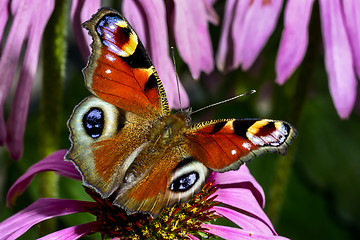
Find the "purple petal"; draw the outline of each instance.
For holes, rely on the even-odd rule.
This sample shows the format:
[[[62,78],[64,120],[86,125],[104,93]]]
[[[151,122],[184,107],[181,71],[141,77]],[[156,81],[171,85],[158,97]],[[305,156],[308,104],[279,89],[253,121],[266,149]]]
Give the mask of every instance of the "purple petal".
[[[201,71],[208,73],[212,71],[214,66],[213,59],[213,54],[210,36],[208,26],[208,18],[206,10],[206,7],[202,1],[180,0],[182,1],[174,1],[175,11],[174,31],[175,39],[177,43],[177,47],[182,58],[188,65],[193,77],[198,80]]]
[[[277,58],[276,63],[276,69],[277,77],[276,81],[278,84],[282,84],[286,81],[299,65],[303,59],[305,55],[306,50],[308,43],[308,26],[310,18],[312,7],[314,0],[304,0],[300,1],[294,0],[288,0],[285,11],[284,29],[283,31]]]
[[[249,189],[257,200],[260,206],[264,209],[265,201],[265,195],[263,190],[259,183],[255,179],[251,174],[249,170],[245,164],[236,171],[230,171],[222,173],[213,172],[208,179],[209,183],[214,180],[216,185],[217,183],[220,188],[244,188]]]
[[[90,48],[91,38],[86,29],[83,28],[81,24],[86,21],[90,19],[92,15],[96,13],[96,12],[100,7],[101,0],[93,0],[89,1],[83,0],[73,0],[72,2],[71,13],[70,13],[72,24],[74,35],[79,48],[83,58],[86,63],[90,54]]]
[[[257,219],[240,212],[228,208],[216,206],[211,209],[216,211],[216,213],[225,218],[237,224],[238,226],[247,231],[251,231],[253,232],[269,234],[273,235],[274,234],[271,228],[268,227],[264,222],[260,221]]]
[[[31,5],[31,3],[25,2],[24,4],[20,4],[12,23],[0,60],[0,70],[1,74],[0,83],[0,142],[1,146],[5,141],[6,137],[6,133],[5,122],[3,114],[3,110],[4,103],[9,92],[12,84],[20,55],[22,45],[26,37],[31,22],[32,11],[28,11],[28,5]]]
[[[137,1],[135,5],[128,0],[124,0],[123,3],[123,11],[124,15],[138,34],[140,36],[146,36],[147,38],[141,40],[147,48],[148,52],[164,86],[167,96],[170,108],[180,108],[176,81],[176,77],[173,64],[169,56],[169,48],[165,9],[164,3],[161,1],[152,0],[146,1],[142,1],[140,5]],[[185,90],[180,83],[180,94],[183,108],[189,106],[189,100]],[[144,20],[140,22],[134,22],[139,20],[139,17],[133,18],[135,14],[128,14],[133,11],[137,11],[142,13],[142,17]],[[140,32],[146,29],[146,34]],[[147,24],[144,26],[141,24]]]
[[[325,64],[328,75],[330,92],[337,111],[341,118],[347,118],[350,114],[355,102],[357,82],[356,81],[353,67],[353,61],[351,49],[346,32],[342,12],[341,13],[342,7],[339,0],[320,0],[320,7],[322,30],[325,52]]]
[[[40,222],[53,217],[71,214],[81,212],[88,212],[92,209],[97,207],[97,203],[93,202],[79,201],[75,200],[55,199],[44,199],[46,198],[38,200],[26,208],[7,219],[0,223],[0,235],[6,239],[15,239],[20,236],[24,233],[31,227]]]
[[[360,77],[360,1],[356,0],[345,0],[347,1],[342,1],[342,2],[344,9],[344,14],[347,30],[347,31],[352,49],[352,53],[354,54],[354,60],[357,72],[358,77]]]
[[[215,5],[215,1],[211,0],[204,0],[203,3],[206,9],[208,21],[215,25],[218,25],[220,21],[219,17],[214,8],[213,7],[214,3]]]
[[[50,234],[38,239],[39,240],[55,240],[53,239],[60,240],[65,240],[69,239],[73,240],[78,239],[83,236],[87,235],[94,232],[98,229],[102,222],[98,221],[93,221],[95,222],[91,222],[75,226],[70,227]]]
[[[233,69],[235,68],[240,64],[242,64],[242,69],[245,70],[249,69],[257,57],[275,28],[282,6],[283,1],[269,1],[264,0],[260,1],[252,1],[244,7],[245,3],[239,2],[237,10],[236,11],[240,14],[235,14],[232,30],[232,35],[234,43],[235,52]],[[249,1],[243,1],[247,3]]]
[[[188,234],[187,237],[192,240],[200,240],[198,238],[192,235]]]
[[[60,150],[47,157],[31,166],[22,176],[17,179],[17,180],[12,186],[8,192],[7,197],[7,205],[10,206],[14,205],[16,199],[19,195],[23,193],[32,180],[35,174],[46,171],[54,171],[63,176],[72,178],[77,180],[81,180],[80,174],[75,168],[73,164],[64,160],[64,157],[67,151],[68,150]]]
[[[10,13],[9,10],[8,6],[9,2],[8,0],[2,0],[4,1],[0,1],[0,39],[1,41],[4,30],[6,24]],[[0,52],[0,57],[1,55],[1,50]]]
[[[248,1],[249,0],[246,0],[238,2],[234,0],[227,0],[225,4],[225,10],[221,33],[219,43],[218,49],[216,57],[216,65],[219,70],[224,72],[228,70],[228,66],[233,64],[233,43],[232,39],[230,35],[230,27],[231,27],[234,16],[234,10],[237,4],[237,3],[242,4]],[[236,13],[239,14],[241,13]]]
[[[219,188],[216,192],[217,198],[216,196],[215,201],[216,201],[232,206],[233,208],[246,213],[256,219],[265,223],[275,234],[275,231],[270,221],[264,212],[254,196],[251,191],[247,189],[237,188],[223,189]]]
[[[202,224],[202,227],[207,228],[207,232],[211,233],[217,236],[219,236],[225,239],[231,240],[246,239],[255,239],[257,240],[262,239],[266,240],[271,239],[284,239],[282,240],[288,239],[283,237],[266,234],[255,233],[241,229],[230,227],[211,224]]]
[[[42,13],[34,14],[31,18],[31,24],[29,27],[27,46],[22,66],[21,71],[14,98],[11,111],[7,123],[7,131],[6,144],[9,150],[11,158],[16,160],[22,157],[23,149],[23,140],[30,98],[33,81],[35,77],[37,68],[39,52],[40,52],[40,45],[44,29],[52,13],[54,6],[54,1],[32,1],[31,4],[31,9],[26,9],[31,12],[38,12],[40,8]]]

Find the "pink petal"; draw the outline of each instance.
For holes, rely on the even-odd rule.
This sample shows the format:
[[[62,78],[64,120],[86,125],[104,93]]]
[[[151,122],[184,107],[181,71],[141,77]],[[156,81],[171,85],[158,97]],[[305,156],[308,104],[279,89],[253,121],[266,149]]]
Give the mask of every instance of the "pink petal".
[[[213,70],[213,54],[210,36],[208,26],[208,18],[205,5],[204,5],[203,1],[181,0],[174,0],[175,11],[174,30],[175,39],[177,43],[177,47],[182,58],[188,65],[192,74],[195,79],[198,79],[201,71],[209,73]]]
[[[310,18],[312,7],[314,0],[304,0],[300,1],[294,0],[288,0],[285,11],[284,29],[283,31],[277,58],[276,63],[276,69],[277,77],[276,82],[279,84],[283,84],[291,75],[299,65],[302,61],[305,55],[306,50],[308,43],[308,26]]]
[[[252,194],[250,190],[238,188],[224,189],[219,188],[216,192],[217,197],[214,200],[231,206],[235,208],[239,209],[239,211],[245,212],[254,218],[265,223],[274,233],[275,231],[270,221],[255,198]]]
[[[32,180],[35,174],[46,171],[54,171],[63,176],[72,178],[77,180],[81,180],[80,174],[75,168],[73,164],[64,160],[64,157],[67,151],[68,150],[60,150],[47,157],[31,166],[21,177],[19,177],[9,190],[7,196],[7,205],[10,206],[14,205],[16,199],[19,195],[23,193]]]
[[[24,4],[20,4],[14,17],[0,60],[0,70],[1,74],[0,83],[0,142],[1,146],[5,141],[6,137],[6,133],[5,122],[3,114],[3,110],[4,103],[10,90],[11,85],[13,81],[15,73],[18,63],[22,46],[28,32],[28,29],[31,23],[32,11],[28,11],[28,5],[32,5],[25,0]]]
[[[357,82],[355,78],[352,52],[346,32],[342,12],[341,13],[342,7],[339,0],[320,0],[320,7],[322,30],[325,52],[325,64],[328,75],[330,92],[337,111],[341,118],[347,118],[350,114],[355,103]]]
[[[33,83],[36,73],[40,49],[40,45],[44,29],[52,13],[54,6],[54,1],[49,1],[44,2],[42,1],[31,1],[31,8],[27,11],[36,12],[41,8],[41,14],[33,14],[29,28],[29,33],[24,60],[23,61],[20,75],[12,105],[12,108],[7,123],[7,133],[6,144],[9,150],[11,158],[16,160],[22,157],[23,149],[23,140],[31,92]]]
[[[235,13],[234,14],[234,9],[237,5],[237,3],[239,3],[238,5],[245,3],[243,2],[248,2],[248,0],[246,0],[238,2],[234,0],[227,0],[225,4],[225,10],[221,33],[219,43],[218,49],[216,57],[216,65],[219,70],[224,72],[228,70],[228,66],[233,64],[233,43],[232,39],[230,35],[230,29]],[[236,16],[237,16],[241,13],[237,13]]]
[[[243,1],[239,1],[235,7],[236,8],[231,10],[234,11],[234,18],[232,24],[232,28],[230,31],[229,38],[230,36],[232,43],[233,41],[233,49],[231,53],[232,61],[232,65],[229,66],[229,69],[235,69],[239,67],[239,66],[243,61],[243,50],[244,46],[245,36],[241,37],[241,35],[245,34],[244,30],[245,24],[245,18],[246,20],[248,10],[251,5],[251,0],[245,0]]]
[[[91,222],[75,226],[70,227],[50,234],[38,239],[39,240],[55,240],[53,239],[60,240],[65,240],[69,239],[74,240],[89,234],[93,232],[98,231],[97,230],[101,224],[101,222],[99,221],[93,221],[95,222]]]
[[[347,1],[342,1],[342,2],[344,9],[344,14],[347,31],[352,49],[352,53],[354,54],[354,60],[357,72],[358,77],[360,77],[360,1],[356,0],[345,0]]]
[[[245,6],[244,10],[244,4],[239,4],[239,8],[237,10],[240,14],[235,15],[232,31],[232,35],[234,43],[235,52],[233,69],[235,68],[240,64],[242,64],[242,70],[248,70],[256,59],[262,49],[275,28],[282,6],[283,1],[275,1],[260,0],[256,1],[251,1],[249,5]],[[237,18],[242,18],[239,20],[235,19]]]
[[[157,70],[166,92],[170,108],[178,108],[180,107],[175,73],[172,61],[169,56],[169,48],[167,28],[166,20],[165,7],[163,2],[154,0],[142,1],[141,4],[133,4],[130,0],[125,0],[123,3],[123,11],[124,15],[131,24],[136,32],[146,30],[145,34],[139,32],[139,36],[147,36],[148,38],[141,40],[145,45],[154,65]],[[180,94],[183,108],[189,106],[189,100],[185,90],[180,83]],[[139,22],[135,22],[139,17],[132,19],[133,15],[128,13],[135,11],[143,13],[143,21]],[[138,29],[137,24],[141,24]],[[145,22],[146,26],[142,26]],[[135,8],[139,8],[136,11]]]
[[[218,15],[212,5],[216,4],[215,3],[215,1],[209,0],[203,0],[203,3],[206,9],[208,20],[210,22],[215,25],[218,25],[220,20]]]
[[[274,234],[273,229],[269,228],[264,222],[260,221],[257,219],[247,215],[241,212],[236,211],[228,208],[215,206],[211,209],[216,211],[216,213],[225,218],[235,223],[240,227],[245,230],[248,231],[273,235]]]
[[[188,234],[187,237],[192,240],[200,240],[198,238],[192,235]]]
[[[265,201],[265,195],[263,190],[259,183],[255,179],[251,174],[249,170],[244,163],[237,171],[230,171],[222,173],[213,172],[210,176],[207,181],[211,182],[211,181],[215,180],[215,184],[218,184],[220,188],[239,188],[239,187],[251,190],[252,193],[257,200],[260,206],[264,209]]]
[[[10,11],[8,7],[9,3],[9,1],[7,0],[2,0],[4,1],[0,1],[0,39],[1,41],[4,30],[6,24],[10,13],[9,11]],[[1,50],[0,52],[0,57],[1,55]]]
[[[207,228],[207,232],[211,233],[215,235],[229,240],[248,239],[255,239],[257,240],[262,239],[266,240],[271,239],[282,239],[284,240],[288,238],[286,238],[269,234],[265,234],[255,233],[241,229],[230,227],[211,224],[202,224],[202,227]]]
[[[4,237],[4,239],[15,239],[20,236],[24,233],[31,227],[40,222],[53,217],[71,214],[81,212],[87,212],[92,209],[97,207],[97,203],[93,202],[78,201],[74,200],[56,199],[40,199],[35,202],[26,208],[7,219],[0,223],[0,236]]]
[[[81,24],[86,21],[90,19],[92,15],[96,13],[96,12],[100,7],[101,0],[93,0],[89,1],[83,0],[73,0],[72,2],[71,13],[70,13],[72,24],[74,35],[79,48],[83,58],[86,63],[90,54],[90,48],[91,38],[86,29],[83,28]]]

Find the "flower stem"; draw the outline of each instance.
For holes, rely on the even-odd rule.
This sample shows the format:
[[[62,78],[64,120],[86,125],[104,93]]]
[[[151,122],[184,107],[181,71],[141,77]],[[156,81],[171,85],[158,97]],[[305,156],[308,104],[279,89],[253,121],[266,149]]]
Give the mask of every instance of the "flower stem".
[[[295,92],[291,101],[291,105],[289,111],[289,121],[296,126],[299,122],[300,117],[304,104],[306,100],[311,78],[313,74],[315,66],[320,54],[319,43],[321,39],[320,31],[321,33],[320,23],[319,8],[317,3],[314,3],[311,20],[309,26],[309,44],[307,52],[303,61],[299,69],[299,74],[297,75]],[[270,191],[266,212],[275,226],[278,222],[285,196],[288,181],[292,171],[295,149],[291,146],[286,156],[279,158],[277,165],[273,182]]]
[[[42,96],[40,114],[40,126],[39,145],[40,159],[50,154],[59,149],[59,144],[60,134],[63,124],[61,121],[62,117],[63,82],[65,75],[66,50],[67,46],[66,42],[68,1],[56,0],[54,11],[45,30],[43,40],[43,68],[42,91]],[[40,197],[55,198],[58,194],[58,176],[53,172],[45,172],[39,176],[39,191]],[[40,226],[41,235],[52,231],[56,228],[56,221],[47,221]]]

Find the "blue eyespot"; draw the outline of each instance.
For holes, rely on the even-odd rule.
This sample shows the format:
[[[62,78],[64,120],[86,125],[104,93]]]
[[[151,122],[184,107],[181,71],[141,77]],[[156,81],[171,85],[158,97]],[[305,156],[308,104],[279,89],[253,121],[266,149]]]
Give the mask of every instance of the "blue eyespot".
[[[84,115],[83,120],[83,126],[86,132],[91,138],[95,139],[101,136],[104,126],[104,116],[103,111],[99,108],[92,108]]]
[[[170,186],[170,190],[177,192],[184,192],[188,190],[196,183],[199,178],[199,174],[196,172],[190,172],[179,177],[172,182]]]

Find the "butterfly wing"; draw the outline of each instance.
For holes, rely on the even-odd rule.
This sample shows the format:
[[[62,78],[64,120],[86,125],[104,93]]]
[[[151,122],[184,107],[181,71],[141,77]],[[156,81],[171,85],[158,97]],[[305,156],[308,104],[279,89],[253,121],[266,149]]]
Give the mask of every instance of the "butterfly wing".
[[[95,95],[101,99],[120,108],[138,115],[148,117],[169,115],[168,103],[163,86],[155,69],[145,49],[137,35],[127,21],[114,10],[106,8],[102,8],[88,21],[83,24],[88,31],[93,40],[91,45],[92,51],[88,64],[83,71],[87,88]]]
[[[65,158],[73,162],[82,175],[84,185],[96,190],[103,198],[108,197],[122,185],[126,184],[124,180],[126,172],[138,154],[146,148],[149,137],[151,123],[164,116],[169,115],[168,103],[164,89],[156,71],[144,47],[136,34],[129,24],[122,16],[112,9],[102,8],[88,21],[84,23],[84,27],[89,31],[93,41],[91,45],[92,51],[88,64],[83,71],[87,88],[95,95],[87,98],[76,107],[68,123],[72,145]]]
[[[256,156],[261,155],[266,152],[276,152],[285,154],[287,148],[292,140],[296,135],[296,130],[292,125],[286,122],[273,120],[263,119],[259,120],[253,119],[231,119],[227,120],[219,120],[204,122],[191,126],[184,135],[189,141],[188,145],[191,153],[195,156],[196,159],[211,169],[215,171],[221,172],[238,169],[240,165]]]
[[[97,191],[101,197],[114,199],[113,204],[124,208],[128,213],[139,212],[149,213],[155,218],[164,207],[180,201],[186,201],[202,188],[211,169],[217,171],[236,169],[244,162],[267,151],[282,153],[296,134],[295,129],[287,122],[268,120],[222,120],[205,122],[186,127],[186,117],[184,113],[170,115],[165,92],[161,82],[144,48],[136,34],[124,18],[111,9],[102,8],[85,25],[93,39],[92,50],[88,65],[84,70],[86,86],[95,96],[88,97],[75,108],[68,124],[71,132],[70,137],[72,145],[65,158],[73,162],[82,175],[84,185]]]
[[[145,148],[149,135],[150,130],[146,119],[108,103],[94,96],[90,96],[80,103],[75,109],[68,123],[70,131],[70,138],[72,145],[66,156],[67,159],[73,162],[83,177],[83,184],[95,190],[104,198],[108,197],[118,189],[119,185],[124,184],[124,178],[127,170],[134,160],[135,157]]]
[[[148,213],[156,218],[163,208],[174,204],[180,201],[187,201],[196,193],[200,191],[206,180],[210,171],[205,165],[195,159],[189,152],[188,145],[180,139],[174,142],[170,136],[157,141],[152,138],[153,126],[149,125],[147,119],[112,105],[94,96],[90,96],[76,107],[69,123],[73,145],[67,154],[66,158],[74,162],[83,177],[83,184],[99,193],[102,198],[112,197],[114,205],[122,207],[130,214],[136,212]],[[172,142],[161,147],[154,142],[161,142],[166,139]],[[168,119],[178,119],[173,115],[169,115]],[[179,124],[185,126],[185,122],[175,122]],[[178,127],[179,131],[184,128]]]
[[[158,216],[162,209],[181,201],[188,201],[192,196],[200,191],[205,183],[210,171],[205,165],[190,156],[185,145],[179,145],[168,148],[161,152],[159,152],[155,149],[149,153],[145,152],[140,153],[139,159],[141,159],[141,163],[145,163],[146,169],[140,169],[142,164],[138,164],[129,168],[126,175],[127,183],[121,186],[115,199],[113,204],[123,207],[128,213],[139,212],[151,214],[155,218]],[[146,164],[148,162],[156,162],[156,164]],[[139,171],[143,174],[138,174]]]

